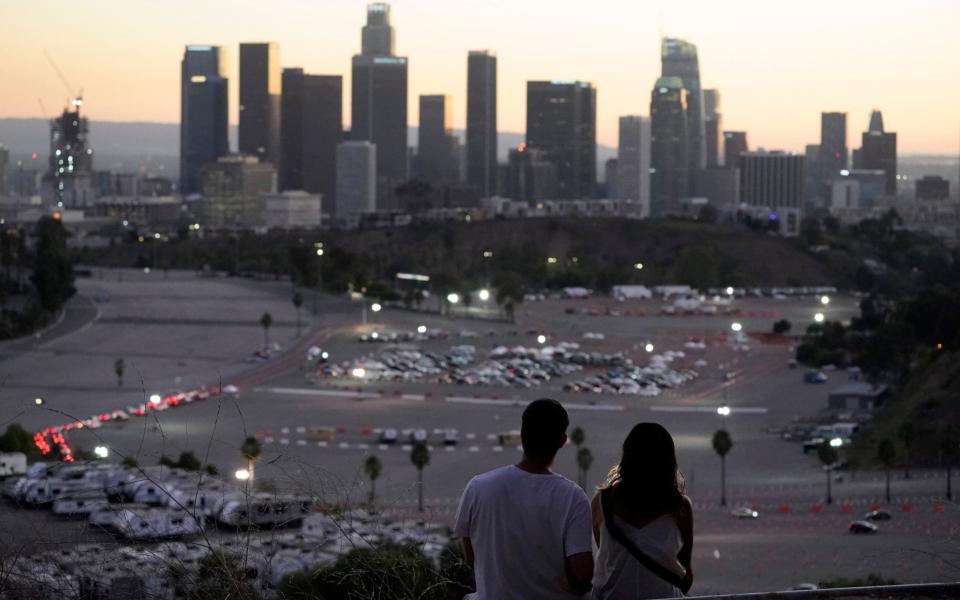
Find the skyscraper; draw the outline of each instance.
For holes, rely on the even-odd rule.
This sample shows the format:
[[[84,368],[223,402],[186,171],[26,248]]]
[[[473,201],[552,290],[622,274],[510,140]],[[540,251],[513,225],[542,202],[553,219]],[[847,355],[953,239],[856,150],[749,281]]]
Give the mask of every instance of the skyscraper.
[[[617,198],[627,199],[640,204],[639,216],[650,216],[651,120],[640,116],[621,116],[619,120],[619,134],[615,190]]]
[[[491,51],[470,51],[468,58],[466,147],[466,182],[477,189],[482,198],[497,195],[497,57]]]
[[[688,128],[689,168],[691,179],[706,165],[707,156],[705,132],[705,117],[703,93],[701,88],[697,49],[695,45],[682,39],[664,38],[661,45],[662,77],[675,77],[680,79],[683,87],[686,91]]]
[[[306,74],[299,68],[283,69],[281,115],[282,145],[280,179],[280,190],[303,190],[313,194],[322,194],[325,206],[330,211],[334,206],[336,187],[336,147],[342,140],[342,76],[314,75]]]
[[[804,192],[804,178],[805,156],[781,152],[748,152],[740,156],[740,200],[742,204],[769,212],[769,221],[776,224],[779,231],[786,235],[795,235],[799,232],[800,213]]]
[[[594,196],[596,184],[596,90],[591,83],[576,81],[527,81],[526,147],[543,151],[545,158],[557,167],[558,199],[588,198]]]
[[[690,174],[689,143],[687,111],[687,95],[682,81],[676,77],[662,77],[657,80],[652,93],[650,113],[651,131],[651,161],[652,169],[650,214],[656,218],[672,213],[680,212],[681,200],[690,196]]]
[[[706,167],[715,167],[723,164],[722,144],[722,117],[719,111],[720,107],[720,95],[718,90],[714,89],[703,90],[705,121],[704,130],[706,153]]]
[[[335,208],[334,213],[337,219],[342,220],[355,213],[369,212],[376,209],[376,168],[377,152],[373,145],[365,141],[346,141],[339,144],[336,151],[337,189]]]
[[[239,135],[238,146],[240,153],[258,157],[262,161],[267,161],[278,165],[280,150],[280,126],[281,78],[278,46],[274,43],[241,43],[240,48],[239,93]]]
[[[377,147],[377,176],[388,186],[406,180],[408,176],[407,123],[407,84],[408,64],[406,58],[394,56],[393,28],[390,24],[390,10],[387,4],[375,3],[368,6],[367,21],[362,34],[362,53],[352,58],[352,109],[351,140],[370,141]]]
[[[94,201],[93,168],[93,150],[88,145],[87,138],[89,131],[88,119],[81,115],[82,98],[75,98],[68,107],[63,110],[60,116],[50,121],[50,139],[49,168],[44,180],[44,196],[57,203],[59,207],[76,208],[85,207]]]
[[[444,95],[420,95],[419,100],[419,119],[416,167],[417,176],[433,184],[447,184],[457,182],[458,174],[454,158],[456,139],[452,136],[450,123],[451,115],[449,97]]]
[[[848,168],[847,130],[846,119],[846,113],[833,113],[823,112],[821,116],[821,140],[819,154],[819,159],[824,171],[823,176],[828,179],[833,177],[840,171]]]
[[[743,153],[749,150],[747,139],[747,133],[740,131],[725,131],[723,134],[724,143],[723,156],[725,166],[733,168],[738,167],[739,160],[739,156]]]
[[[228,98],[225,53],[218,46],[192,45],[186,47],[181,65],[180,177],[180,193],[186,195],[200,192],[200,171],[204,164],[216,162],[218,158],[229,154],[228,135]]]
[[[885,194],[889,196],[897,196],[897,134],[893,132],[885,132],[881,111],[874,110],[871,115],[868,131],[863,132],[858,164],[855,168],[869,170],[883,170],[886,176],[885,189]]]

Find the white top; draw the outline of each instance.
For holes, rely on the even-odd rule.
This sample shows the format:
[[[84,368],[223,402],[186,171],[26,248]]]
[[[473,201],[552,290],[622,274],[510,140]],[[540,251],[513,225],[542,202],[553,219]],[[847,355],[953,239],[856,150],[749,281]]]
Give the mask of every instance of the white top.
[[[611,536],[605,522],[601,527],[599,550],[597,556],[593,583],[592,600],[633,600],[683,597],[682,591],[641,565],[633,555]],[[664,514],[640,528],[634,527],[613,513],[612,518],[620,529],[643,553],[680,577],[685,576],[685,570],[677,558],[683,543],[680,531],[672,514]]]
[[[577,597],[561,588],[561,581],[565,576],[565,558],[572,555],[592,552],[592,530],[590,505],[585,493],[573,482],[558,474],[533,474],[511,465],[476,476],[467,485],[458,510],[455,527],[456,535],[470,538],[474,551],[477,592],[466,597],[473,600],[568,600]]]

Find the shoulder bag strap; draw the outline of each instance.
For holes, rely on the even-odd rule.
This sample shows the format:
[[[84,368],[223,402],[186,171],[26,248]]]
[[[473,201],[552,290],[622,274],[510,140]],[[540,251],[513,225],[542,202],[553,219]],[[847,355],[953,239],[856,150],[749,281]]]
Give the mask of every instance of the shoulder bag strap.
[[[610,489],[601,491],[601,505],[605,524],[612,538],[620,544],[643,566],[657,576],[679,589],[685,591],[687,589],[684,580],[644,553],[633,543],[613,521],[613,513],[610,506],[609,493]]]

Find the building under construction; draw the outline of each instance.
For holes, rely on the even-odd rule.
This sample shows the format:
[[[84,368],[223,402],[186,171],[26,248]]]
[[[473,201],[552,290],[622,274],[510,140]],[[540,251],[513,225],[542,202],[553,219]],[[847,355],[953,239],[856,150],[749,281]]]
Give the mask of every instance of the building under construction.
[[[88,146],[87,139],[89,128],[87,119],[80,114],[83,99],[78,97],[71,101],[71,106],[65,108],[60,116],[50,121],[50,143],[49,170],[44,179],[44,198],[59,208],[83,208],[93,204],[95,196],[93,169],[93,150]]]

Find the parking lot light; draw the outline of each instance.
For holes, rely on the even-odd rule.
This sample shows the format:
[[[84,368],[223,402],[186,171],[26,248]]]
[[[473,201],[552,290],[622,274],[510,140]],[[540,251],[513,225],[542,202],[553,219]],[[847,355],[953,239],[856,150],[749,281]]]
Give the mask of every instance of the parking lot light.
[[[731,324],[731,330],[734,332],[741,332],[743,327],[742,328],[742,324],[738,322],[735,322]]]
[[[830,297],[826,295],[822,295],[820,299],[821,304],[826,305],[830,304]]]
[[[645,267],[644,266],[642,262],[638,262],[634,264],[634,268],[637,270],[641,270]]]
[[[417,332],[420,334],[425,334],[427,331],[427,327],[424,325],[419,325],[417,328]]]
[[[485,302],[489,300],[490,296],[490,291],[486,289],[482,289],[478,291],[478,296],[480,300]]]
[[[96,446],[94,449],[94,455],[98,458],[103,459],[107,458],[109,454],[109,449],[105,446]]]
[[[734,288],[732,286],[728,286],[725,291],[728,296],[733,296],[735,292]]]
[[[460,298],[459,294],[455,293],[449,293],[447,296],[447,301],[451,304],[455,304],[459,303],[460,299]]]
[[[654,344],[647,342],[644,348],[647,353],[652,353],[654,350]]]
[[[551,257],[553,256],[547,258],[547,263],[553,265],[551,264],[556,264],[558,261],[559,260],[555,257]]]
[[[250,477],[250,472],[246,469],[238,469],[234,474],[235,478],[240,481],[247,481]]]
[[[44,399],[41,397],[38,397],[34,398],[34,404],[37,406],[42,406],[44,403]]]
[[[371,310],[376,313],[377,312],[381,312],[382,308],[381,304],[377,303],[373,303],[371,306]]]
[[[731,414],[731,410],[729,406],[721,406],[717,408],[717,412],[719,416],[725,417],[730,415]]]
[[[546,343],[547,339],[545,335],[541,334],[537,336],[537,342],[542,345],[542,344]]]
[[[816,323],[820,323],[824,322],[825,318],[824,314],[821,312],[819,312],[814,315],[814,320]]]
[[[829,445],[834,448],[838,448],[842,446],[843,445],[843,441],[841,438],[837,437],[838,438],[833,438],[829,441]]]

